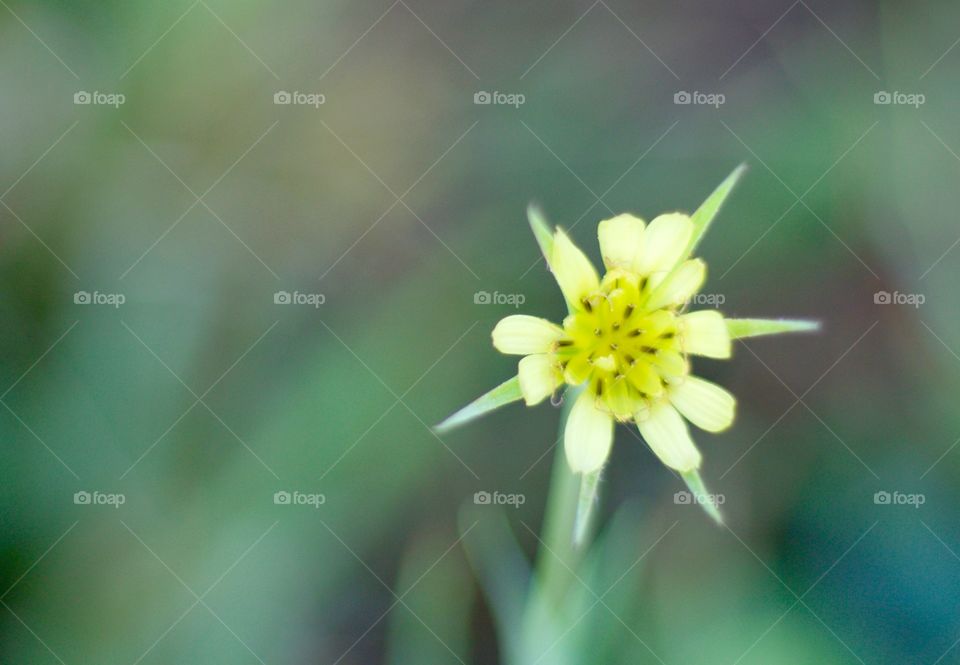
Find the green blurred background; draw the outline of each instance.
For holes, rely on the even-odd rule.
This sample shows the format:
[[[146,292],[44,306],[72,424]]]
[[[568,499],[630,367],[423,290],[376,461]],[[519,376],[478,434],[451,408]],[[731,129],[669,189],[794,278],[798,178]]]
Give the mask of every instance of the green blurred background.
[[[823,333],[738,343],[733,362],[697,361],[698,372],[729,387],[741,401],[736,426],[720,436],[699,434],[710,489],[724,496],[728,530],[673,497],[683,486],[623,427],[603,482],[598,590],[613,588],[541,662],[664,663],[960,663],[960,531],[957,527],[960,345],[958,224],[960,5],[942,2],[534,2],[341,2],[0,1],[0,331],[2,495],[0,659],[3,663],[495,663],[504,640],[464,547],[509,525],[528,558],[538,550],[557,429],[556,408],[511,406],[441,438],[427,427],[512,374],[515,361],[492,350],[488,332],[513,306],[475,303],[477,292],[524,295],[522,311],[558,319],[564,306],[525,222],[524,207],[535,200],[597,260],[595,222],[613,213],[691,210],[741,161],[751,169],[701,246],[711,270],[706,292],[723,296],[728,315],[820,318]],[[518,509],[471,505],[477,490],[523,494]],[[474,103],[480,92],[523,95],[523,104]],[[675,104],[676,94],[723,95],[723,104]],[[882,302],[881,291],[924,296],[921,306]],[[323,505],[282,503],[295,490]]]

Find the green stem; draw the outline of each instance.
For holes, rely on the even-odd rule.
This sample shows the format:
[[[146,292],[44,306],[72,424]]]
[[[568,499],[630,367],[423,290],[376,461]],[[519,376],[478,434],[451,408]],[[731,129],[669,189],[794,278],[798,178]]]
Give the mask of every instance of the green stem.
[[[574,661],[564,646],[562,636],[570,622],[563,619],[569,588],[574,582],[586,548],[584,543],[576,544],[574,537],[581,491],[581,478],[569,469],[562,446],[555,453],[542,535],[524,616],[519,661],[524,665],[537,661],[569,665]],[[567,391],[561,419],[561,440],[570,408],[581,391],[575,388]],[[549,656],[544,657],[544,652],[550,648]]]

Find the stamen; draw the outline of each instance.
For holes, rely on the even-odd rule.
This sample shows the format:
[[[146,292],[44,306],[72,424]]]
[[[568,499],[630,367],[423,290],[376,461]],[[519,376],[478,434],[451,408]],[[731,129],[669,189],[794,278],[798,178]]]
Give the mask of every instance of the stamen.
[[[572,340],[559,340],[556,344],[560,347],[566,347],[574,345]]]
[[[641,335],[643,331],[639,329],[631,330],[628,334],[629,337],[636,337]]]
[[[641,349],[643,353],[650,354],[655,354],[657,353],[657,349],[653,347],[649,346],[642,346]]]
[[[632,304],[628,304],[625,310],[623,317],[625,319],[629,318],[633,312],[635,308],[634,304],[630,303]]]
[[[592,304],[590,303],[589,299],[585,298],[582,301],[582,303],[587,312],[592,312],[593,310]]]

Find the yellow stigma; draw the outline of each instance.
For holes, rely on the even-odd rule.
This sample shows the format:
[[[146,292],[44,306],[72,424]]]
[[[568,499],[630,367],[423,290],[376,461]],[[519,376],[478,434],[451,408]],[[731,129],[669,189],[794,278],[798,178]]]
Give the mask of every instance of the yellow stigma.
[[[579,307],[563,321],[564,336],[553,345],[552,353],[568,384],[577,385],[587,382],[588,390],[597,397],[597,406],[608,411],[620,421],[642,420],[653,402],[662,397],[667,385],[681,381],[688,374],[689,366],[682,349],[677,326],[676,306],[651,308],[657,280],[622,269],[613,269],[605,275],[598,291],[582,299]]]

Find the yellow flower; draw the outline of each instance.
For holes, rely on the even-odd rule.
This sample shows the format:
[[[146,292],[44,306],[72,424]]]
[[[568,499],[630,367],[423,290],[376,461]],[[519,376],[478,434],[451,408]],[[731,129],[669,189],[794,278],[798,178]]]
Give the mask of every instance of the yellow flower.
[[[582,388],[571,409],[564,431],[564,449],[570,468],[577,473],[594,474],[604,466],[611,449],[615,422],[635,425],[648,445],[664,464],[681,473],[691,486],[702,487],[697,473],[702,457],[691,437],[686,421],[708,432],[724,431],[734,422],[736,400],[725,388],[691,374],[690,356],[729,359],[733,338],[814,329],[817,325],[809,322],[725,318],[718,310],[687,311],[687,305],[706,280],[706,263],[690,256],[744,169],[740,166],[691,217],[681,213],[661,214],[648,224],[632,214],[622,214],[599,222],[597,235],[606,273],[601,277],[590,261],[561,228],[551,232],[537,209],[529,210],[532,229],[567,303],[569,313],[561,324],[529,315],[508,315],[492,330],[493,345],[502,353],[522,356],[516,376],[447,419],[438,428],[447,429],[520,397],[530,406],[540,403],[565,385]]]
[[[527,315],[510,315],[499,322],[492,333],[494,345],[501,353],[523,355],[518,367],[519,390],[528,406],[539,403],[563,385],[586,386],[572,408],[564,436],[566,457],[573,472],[591,473],[602,467],[611,449],[614,422],[635,423],[646,441],[665,464],[683,473],[699,468],[701,458],[680,415],[705,430],[722,431],[734,421],[735,400],[725,389],[690,374],[689,354],[729,358],[732,342],[721,313],[711,310],[684,314],[685,305],[703,284],[707,268],[701,260],[685,257],[694,230],[689,216],[675,213],[658,216],[648,226],[636,216],[625,214],[599,222],[598,235],[606,273],[601,279],[592,264],[562,230],[555,231],[548,263],[571,310],[561,325]]]

